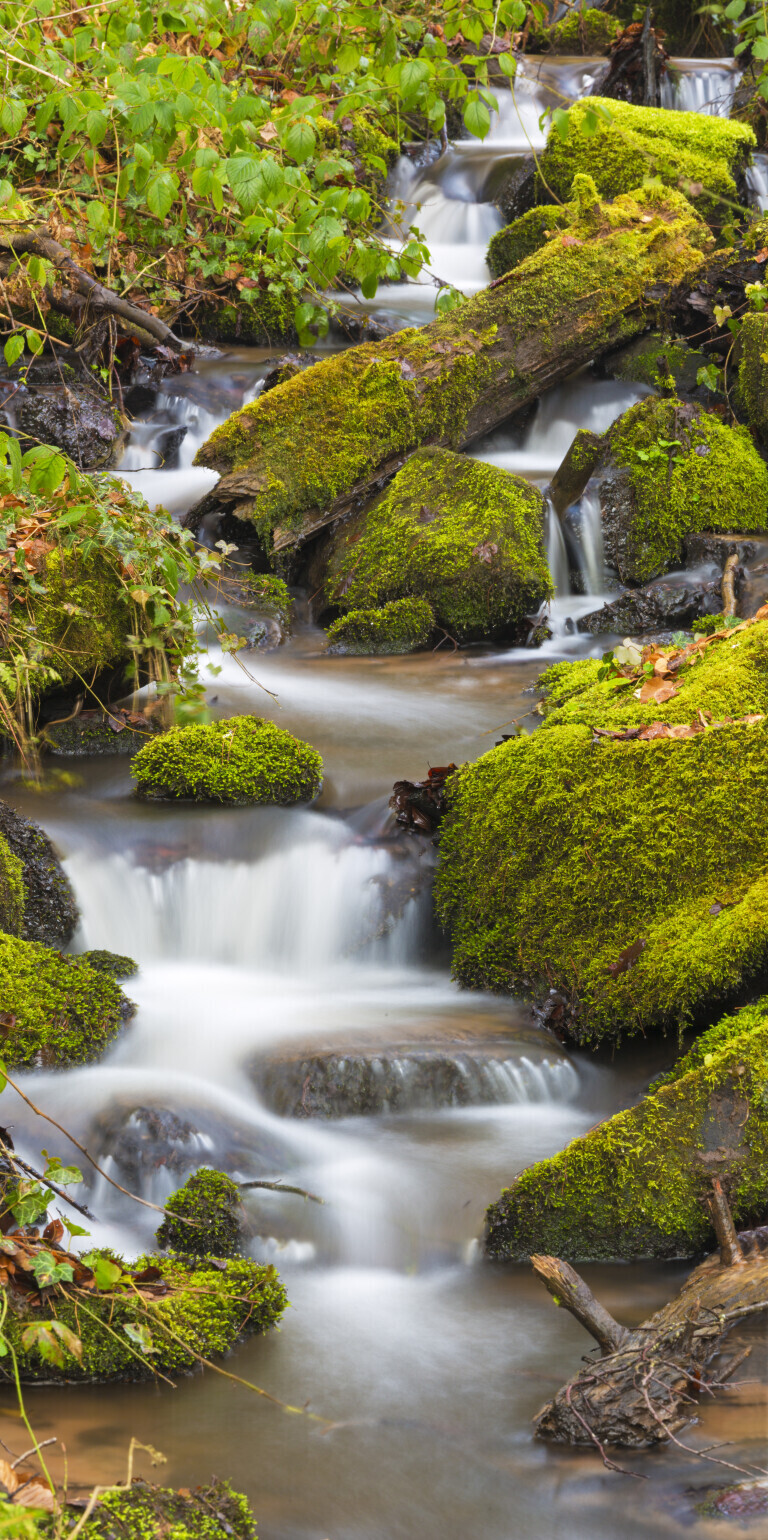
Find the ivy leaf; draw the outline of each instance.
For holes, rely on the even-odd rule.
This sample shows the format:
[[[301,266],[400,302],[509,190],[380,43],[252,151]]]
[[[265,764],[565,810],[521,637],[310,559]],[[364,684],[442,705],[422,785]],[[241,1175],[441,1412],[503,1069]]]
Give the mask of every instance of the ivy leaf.
[[[72,1282],[74,1274],[72,1265],[68,1262],[57,1263],[52,1253],[46,1250],[41,1250],[35,1257],[32,1268],[33,1273],[40,1288],[48,1287],[60,1282]]]

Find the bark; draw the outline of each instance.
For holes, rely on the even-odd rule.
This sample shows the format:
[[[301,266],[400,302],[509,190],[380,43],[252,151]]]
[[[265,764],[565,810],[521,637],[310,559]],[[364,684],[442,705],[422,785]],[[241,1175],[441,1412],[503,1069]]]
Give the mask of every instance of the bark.
[[[736,584],[736,579],[738,568],[738,557],[735,553],[727,557],[722,577],[722,614],[727,617],[735,617],[737,613]]]
[[[635,1330],[622,1329],[595,1300],[585,1282],[567,1264],[554,1257],[532,1257],[533,1267],[551,1293],[601,1342],[603,1357],[590,1361],[544,1406],[535,1419],[537,1436],[548,1441],[585,1445],[643,1448],[664,1442],[697,1415],[697,1394],[723,1384],[743,1360],[746,1349],[723,1345],[735,1325],[768,1310],[768,1227],[737,1235],[722,1190],[714,1191],[710,1206],[721,1249],[696,1268],[677,1295]],[[617,1346],[612,1349],[604,1318],[615,1328]],[[722,1354],[715,1373],[706,1373],[715,1358]]]
[[[255,523],[266,546],[278,551],[293,548],[369,500],[415,448],[428,443],[463,450],[595,356],[644,331],[673,290],[684,284],[686,292],[703,267],[710,238],[688,205],[675,192],[639,192],[600,206],[589,178],[580,178],[571,226],[502,280],[419,331],[408,331],[321,362],[243,409],[212,435],[198,455],[198,462],[222,472],[222,481],[188,518],[193,529],[212,508]]]

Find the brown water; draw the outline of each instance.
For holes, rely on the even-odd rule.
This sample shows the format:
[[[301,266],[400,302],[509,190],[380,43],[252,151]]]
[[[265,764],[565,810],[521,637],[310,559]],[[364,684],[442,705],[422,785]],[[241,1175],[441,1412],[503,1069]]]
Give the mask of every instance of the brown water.
[[[215,713],[264,712],[316,745],[325,759],[325,786],[317,808],[236,810],[142,807],[132,800],[127,764],[120,760],[70,763],[71,780],[40,794],[9,773],[2,794],[51,830],[66,858],[84,916],[76,946],[104,946],[136,956],[142,971],[127,987],[140,1009],[122,1039],[100,1064],[64,1074],[26,1076],[34,1096],[123,1178],[137,1108],[176,1113],[195,1130],[187,1164],[209,1161],[239,1177],[280,1175],[323,1196],[323,1208],[282,1193],[249,1197],[253,1255],[276,1260],[292,1303],[281,1331],[240,1346],[224,1366],[307,1412],[289,1415],[212,1371],[168,1385],[37,1390],[28,1399],[38,1433],[65,1439],[71,1483],[120,1479],[132,1435],[165,1453],[161,1479],[192,1486],[216,1472],[250,1494],[263,1540],[497,1540],[533,1536],[554,1540],[720,1533],[722,1525],[696,1515],[696,1491],[728,1480],[730,1472],[699,1457],[708,1444],[726,1441],[717,1457],[740,1464],[766,1464],[767,1398],[758,1384],[738,1386],[707,1407],[680,1447],[624,1459],[625,1475],[605,1471],[597,1454],[546,1448],[531,1439],[531,1418],[577,1365],[588,1339],[524,1268],[489,1266],[477,1254],[485,1207],[523,1166],[558,1149],[601,1117],[635,1100],[673,1049],[657,1042],[599,1058],[572,1057],[536,1026],[526,1002],[463,994],[452,985],[425,893],[381,932],[386,884],[396,881],[402,857],[387,837],[386,799],[395,778],[423,776],[428,765],[475,758],[515,725],[531,731],[542,653],[445,650],[404,659],[329,659],[320,633],[305,625],[278,653],[250,656],[247,673],[212,649],[209,697]],[[323,1124],[276,1118],[259,1102],[248,1068],[254,1056],[309,1046],[403,1047],[426,1038],[458,1056],[473,1041],[503,1046],[504,1074],[490,1077],[483,1104]],[[490,145],[455,147],[420,182],[403,166],[400,186],[429,205],[441,275],[483,282],[482,251],[497,216],[479,198],[499,160],[521,153],[552,83],[566,95],[582,88],[593,65],[569,62],[503,112]],[[264,359],[251,355],[216,362],[158,405],[156,419],[137,432],[132,465],[142,465],[164,416],[189,426],[179,471],[132,473],[147,492],[181,511],[199,494],[206,476],[190,467],[195,444],[260,381]],[[502,432],[480,450],[488,458],[544,481],[580,425],[603,427],[636,396],[584,374],[545,399],[525,437]],[[674,1292],[686,1269],[650,1266],[587,1268],[590,1284],[621,1320],[637,1323]],[[132,1254],[152,1242],[152,1219],[99,1180],[86,1197],[100,1218],[94,1237]],[[548,659],[586,646],[568,624],[587,601],[560,592]],[[5,1111],[20,1146],[34,1157],[51,1134],[21,1108]],[[432,295],[392,290],[376,306],[426,318]],[[161,1202],[177,1181],[152,1163],[136,1178],[144,1195]],[[726,75],[688,69],[685,90],[705,97]],[[740,1378],[765,1370],[764,1339],[755,1331],[753,1359]]]

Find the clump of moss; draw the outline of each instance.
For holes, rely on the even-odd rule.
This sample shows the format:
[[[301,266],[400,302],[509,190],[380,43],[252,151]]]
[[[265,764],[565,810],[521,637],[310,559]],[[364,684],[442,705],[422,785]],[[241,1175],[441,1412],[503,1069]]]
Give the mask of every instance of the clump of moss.
[[[361,609],[351,610],[328,627],[329,652],[358,655],[387,655],[408,653],[425,647],[434,628],[434,616],[430,605],[424,600],[409,597],[392,601],[377,609]]]
[[[114,979],[88,965],[86,961],[48,949],[40,944],[0,934],[0,1000],[3,1012],[13,1020],[3,1043],[3,1057],[10,1066],[40,1065],[50,1067],[89,1062],[98,1058],[117,1036],[121,1026],[134,1010]]]
[[[163,1249],[195,1257],[232,1257],[240,1250],[242,1238],[239,1189],[234,1181],[223,1173],[204,1166],[191,1175],[180,1189],[170,1196],[165,1205],[167,1213],[156,1233],[157,1244]]]
[[[712,1244],[712,1228],[704,1202],[715,1176],[723,1180],[737,1223],[761,1221],[768,1196],[768,999],[721,1021],[698,1040],[668,1078],[634,1108],[620,1112],[570,1144],[562,1153],[526,1169],[488,1210],[485,1246],[489,1255],[520,1260],[536,1251],[577,1261],[650,1257],[688,1257]]]
[[[194,332],[211,342],[270,347],[276,343],[297,343],[298,337],[295,322],[295,301],[291,292],[274,289],[245,289],[234,298],[231,286],[226,285],[216,298],[205,297],[196,304],[193,313]]]
[[[331,547],[326,584],[327,601],[354,611],[376,609],[397,599],[417,597],[430,606],[437,623],[459,641],[517,634],[527,615],[551,595],[551,582],[543,550],[545,504],[542,494],[528,482],[492,466],[441,449],[424,449],[414,454],[375,504],[366,512],[345,523]]]
[[[315,749],[267,720],[249,716],[239,716],[204,725],[196,724],[174,728],[145,745],[130,764],[139,797],[157,800],[184,800],[238,804],[287,804],[310,801],[319,794],[322,783],[322,758]]]
[[[6,840],[0,834],[0,930],[16,936],[22,934],[24,922],[24,901],[23,866],[18,856],[13,853]]]
[[[561,21],[549,26],[532,24],[526,47],[527,51],[533,53],[552,52],[565,55],[585,55],[605,53],[622,29],[622,24],[616,17],[606,15],[605,11],[592,7],[580,6]]]
[[[635,341],[614,358],[604,359],[604,365],[614,378],[648,385],[655,390],[675,394],[682,392],[689,393],[696,389],[698,371],[710,361],[705,354],[694,349],[682,339],[655,332]]]
[[[703,658],[680,671],[678,693],[665,703],[637,699],[638,686],[600,677],[600,665],[592,660],[556,666],[544,676],[550,691],[544,727],[532,736],[517,738],[462,768],[447,787],[448,810],[441,831],[441,863],[437,881],[438,910],[452,933],[455,974],[464,984],[504,991],[559,989],[570,1003],[574,1038],[586,1043],[654,1028],[682,1030],[733,998],[768,962],[768,807],[764,796],[764,766],[768,738],[768,622],[760,622],[709,644]],[[704,714],[702,732],[688,738],[594,740],[592,728],[625,730],[658,721],[702,726],[700,714],[710,713],[714,724],[727,717],[758,716],[755,724],[710,725]]]
[[[738,399],[751,427],[757,436],[764,444],[768,444],[768,313],[749,313],[744,318],[738,335],[739,358],[738,385]]]
[[[290,624],[294,603],[293,599],[284,580],[276,576],[268,574],[258,574],[250,572],[247,584],[247,602],[254,604],[260,612],[276,620],[283,630],[287,630]]]
[[[94,949],[79,955],[79,960],[98,972],[116,979],[128,978],[135,975],[139,972],[138,964],[129,956],[114,953],[108,950],[100,949]]]
[[[575,174],[583,172],[593,177],[599,194],[613,198],[642,185],[650,176],[659,179],[665,186],[681,189],[702,212],[723,214],[738,195],[735,174],[744,167],[757,142],[750,127],[719,117],[638,106],[597,97],[574,103],[569,112],[570,130],[565,141],[553,127],[541,160],[541,176],[556,197],[569,198]],[[597,129],[589,135],[583,131],[586,113],[598,113]]]
[[[41,1315],[29,1308],[7,1314],[6,1334],[17,1356],[23,1381],[59,1379],[84,1382],[148,1378],[155,1372],[191,1371],[202,1360],[228,1352],[243,1335],[264,1332],[277,1323],[287,1306],[285,1290],[275,1269],[244,1258],[220,1259],[217,1267],[173,1257],[140,1257],[131,1270],[153,1269],[153,1285],[168,1285],[167,1293],[138,1285],[79,1295],[77,1289],[59,1285],[55,1297],[56,1318],[82,1340],[82,1361],[68,1352],[65,1368],[43,1360],[36,1346],[24,1347],[23,1329]],[[10,1378],[7,1358],[0,1361],[0,1377]]]
[[[93,1514],[80,1531],[81,1540],[156,1540],[162,1536],[169,1540],[222,1540],[223,1535],[232,1540],[257,1540],[255,1521],[247,1499],[225,1482],[215,1480],[210,1484],[191,1491],[166,1489],[135,1480],[129,1489],[107,1491],[100,1496]],[[53,1520],[41,1519],[36,1528],[41,1540],[54,1540]],[[9,1519],[21,1511],[15,1506],[9,1513]]]
[[[727,627],[728,622],[726,617],[721,612],[720,614],[704,616],[697,619],[692,623],[691,630],[694,635],[702,635],[706,636],[711,635]]]
[[[463,443],[469,421],[488,391],[510,390],[510,351],[519,350],[519,373],[511,375],[510,411],[514,410],[517,384],[521,403],[530,399],[531,379],[526,359],[530,337],[559,338],[586,306],[595,354],[645,330],[646,291],[652,284],[692,281],[712,240],[688,201],[674,191],[643,188],[609,206],[598,204],[593,182],[584,177],[568,241],[558,235],[519,265],[516,282],[485,290],[424,328],[404,330],[383,341],[347,349],[316,364],[241,409],[211,435],[195,460],[225,474],[217,495],[233,494],[226,506],[255,526],[266,550],[343,495],[347,495],[381,466],[395,463],[420,445],[437,443],[456,449]],[[616,307],[617,271],[621,271],[621,306]],[[604,297],[596,314],[595,295]]]
[[[492,277],[497,278],[512,270],[523,260],[545,245],[554,233],[567,227],[569,220],[568,210],[557,205],[533,207],[508,225],[495,233],[488,245],[487,260]]]

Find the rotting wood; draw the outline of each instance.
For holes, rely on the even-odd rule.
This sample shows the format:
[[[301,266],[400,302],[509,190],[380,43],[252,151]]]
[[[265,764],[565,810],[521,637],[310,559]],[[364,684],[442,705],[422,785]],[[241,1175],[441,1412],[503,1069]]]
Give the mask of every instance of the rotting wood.
[[[722,612],[725,617],[735,617],[737,613],[736,580],[738,565],[738,557],[735,553],[728,556],[723,572],[721,588],[722,598]]]

